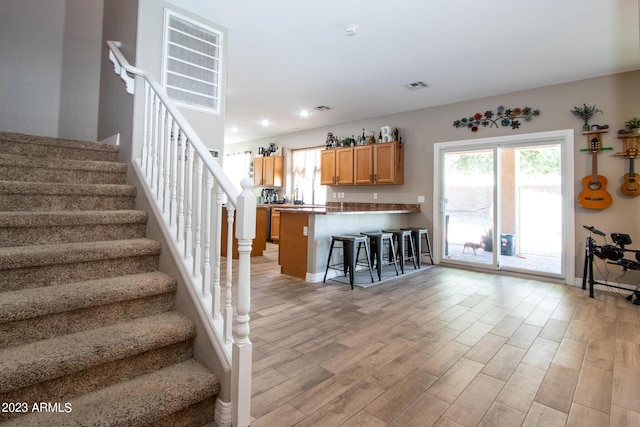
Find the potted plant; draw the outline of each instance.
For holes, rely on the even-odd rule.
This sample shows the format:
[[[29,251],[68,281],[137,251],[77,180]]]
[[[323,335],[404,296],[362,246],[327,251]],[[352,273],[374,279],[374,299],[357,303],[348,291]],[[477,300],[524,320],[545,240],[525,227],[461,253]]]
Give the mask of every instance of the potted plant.
[[[574,106],[572,110],[570,110],[572,114],[579,118],[583,120],[584,124],[583,125],[583,131],[589,131],[590,129],[589,120],[597,113],[602,111],[598,109],[595,105],[591,106],[587,106],[587,105],[583,103],[583,106],[579,107],[580,106]]]
[[[640,133],[640,118],[635,117],[630,120],[624,123],[630,129],[632,133]]]
[[[355,145],[355,141],[354,139],[350,137],[346,137],[341,140],[341,144],[343,147],[347,147]]]

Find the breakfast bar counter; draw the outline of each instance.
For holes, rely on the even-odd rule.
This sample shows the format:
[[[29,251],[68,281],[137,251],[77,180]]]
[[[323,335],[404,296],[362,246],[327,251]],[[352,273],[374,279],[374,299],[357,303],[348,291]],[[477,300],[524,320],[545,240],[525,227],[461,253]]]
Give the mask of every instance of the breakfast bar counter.
[[[325,207],[313,206],[294,206],[281,208],[279,261],[281,268],[281,273],[304,279],[310,282],[321,282],[324,275],[332,235],[357,234],[362,232],[375,231],[392,228],[400,228],[408,226],[411,214],[420,213],[419,204],[344,203],[328,203]]]

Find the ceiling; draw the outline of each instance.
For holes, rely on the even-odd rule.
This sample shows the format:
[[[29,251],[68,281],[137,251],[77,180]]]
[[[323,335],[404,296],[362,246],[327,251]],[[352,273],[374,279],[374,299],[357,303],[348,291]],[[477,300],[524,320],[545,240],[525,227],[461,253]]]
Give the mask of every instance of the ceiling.
[[[293,0],[205,0],[207,17],[227,29],[228,81],[225,144],[234,143],[400,112],[441,105],[620,72],[640,69],[638,0],[538,0],[506,2],[502,0],[331,0],[315,1]],[[405,85],[423,81],[428,87],[411,91]],[[347,25],[357,25],[357,35],[347,36],[344,30]],[[302,109],[309,110],[309,117],[299,117]],[[317,106],[328,106],[331,110],[317,111]],[[261,120],[269,120],[269,125],[261,126]]]

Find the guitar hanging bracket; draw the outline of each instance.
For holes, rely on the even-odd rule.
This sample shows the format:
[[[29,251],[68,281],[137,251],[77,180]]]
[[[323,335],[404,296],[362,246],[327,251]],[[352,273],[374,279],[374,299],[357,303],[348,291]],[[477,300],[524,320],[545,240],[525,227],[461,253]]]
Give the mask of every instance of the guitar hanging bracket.
[[[597,150],[599,151],[604,151],[613,150],[613,147],[602,147]],[[593,150],[589,148],[584,148],[586,149],[580,149],[581,152],[592,152]]]

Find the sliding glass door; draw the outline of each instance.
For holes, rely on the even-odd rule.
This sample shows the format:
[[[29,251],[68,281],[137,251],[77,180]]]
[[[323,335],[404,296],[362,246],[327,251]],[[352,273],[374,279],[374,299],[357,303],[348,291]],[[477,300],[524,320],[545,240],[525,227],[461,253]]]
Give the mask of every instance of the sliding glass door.
[[[567,139],[568,133],[560,135],[536,134],[509,139],[499,138],[435,144],[438,175],[436,192],[441,202],[436,214],[439,229],[436,235],[440,261],[444,263],[466,265],[495,270],[506,270],[570,280],[569,264],[573,265],[569,253],[573,253],[573,246],[567,238],[573,229],[571,224],[573,200],[573,173],[568,161]]]

